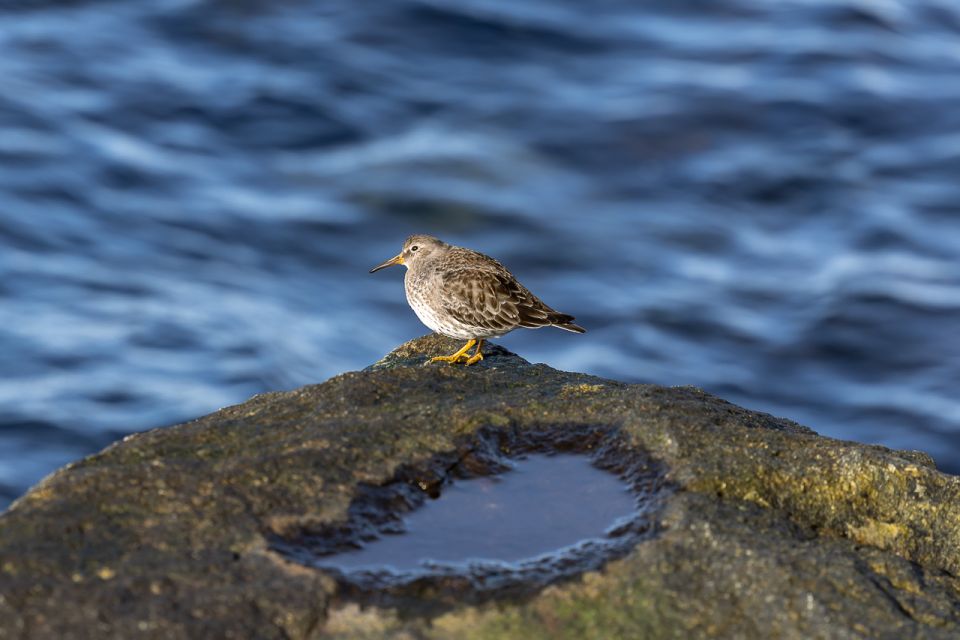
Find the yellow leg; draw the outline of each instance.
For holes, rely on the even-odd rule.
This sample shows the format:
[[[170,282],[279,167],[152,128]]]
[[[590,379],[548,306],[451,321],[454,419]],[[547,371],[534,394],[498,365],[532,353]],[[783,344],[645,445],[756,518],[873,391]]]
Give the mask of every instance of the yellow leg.
[[[468,366],[477,362],[483,359],[481,348],[483,344],[483,339],[477,340],[476,350],[473,356],[472,356],[466,361],[465,365]]]
[[[439,356],[431,358],[430,363],[440,361],[451,363],[457,363],[461,358],[466,357],[466,353],[477,341],[471,338],[464,347],[454,354],[449,356]]]

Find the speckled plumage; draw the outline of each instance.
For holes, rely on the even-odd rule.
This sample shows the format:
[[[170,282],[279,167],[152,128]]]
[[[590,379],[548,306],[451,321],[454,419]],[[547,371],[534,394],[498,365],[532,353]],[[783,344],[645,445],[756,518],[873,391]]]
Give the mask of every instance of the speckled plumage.
[[[497,260],[473,250],[447,244],[431,236],[415,235],[407,239],[402,252],[396,257],[376,267],[372,271],[396,264],[406,265],[405,290],[408,303],[423,323],[435,332],[457,339],[476,340],[501,336],[519,327],[532,328],[551,326],[582,334],[584,329],[573,323],[574,317],[557,311],[547,305],[525,287]]]

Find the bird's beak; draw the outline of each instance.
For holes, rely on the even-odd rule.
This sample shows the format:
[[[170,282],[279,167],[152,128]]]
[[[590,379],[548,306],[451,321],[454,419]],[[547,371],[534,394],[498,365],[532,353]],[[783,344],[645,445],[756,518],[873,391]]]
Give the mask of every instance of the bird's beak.
[[[403,257],[402,253],[398,255],[371,269],[369,273],[373,273],[380,270],[391,266],[404,264]]]

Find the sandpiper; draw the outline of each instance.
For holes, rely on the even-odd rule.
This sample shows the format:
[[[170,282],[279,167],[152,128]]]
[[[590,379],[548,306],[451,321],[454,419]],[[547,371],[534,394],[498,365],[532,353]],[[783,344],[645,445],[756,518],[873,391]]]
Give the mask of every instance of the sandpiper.
[[[443,361],[453,364],[465,358],[465,364],[470,365],[483,359],[481,348],[485,339],[501,336],[519,327],[536,328],[551,326],[577,333],[584,333],[585,329],[573,323],[574,317],[552,309],[520,283],[502,264],[490,257],[470,249],[451,245],[429,235],[413,235],[406,240],[400,254],[373,268],[370,273],[395,265],[406,265],[405,290],[408,303],[422,322],[432,330],[445,336],[468,341],[464,347],[452,355],[433,357],[430,362]],[[466,354],[475,344],[477,348],[471,357]]]

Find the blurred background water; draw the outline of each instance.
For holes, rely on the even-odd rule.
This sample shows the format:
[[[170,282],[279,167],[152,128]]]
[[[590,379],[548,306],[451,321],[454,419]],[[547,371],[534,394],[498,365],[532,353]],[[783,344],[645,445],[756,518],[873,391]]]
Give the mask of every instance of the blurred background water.
[[[831,436],[929,451],[943,470],[960,473],[960,8],[953,0],[690,0],[669,3],[476,0],[61,1],[0,4],[0,509],[52,469],[134,431],[186,420],[267,390],[288,389],[366,366],[398,344],[426,332],[403,301],[401,268],[368,276],[367,269],[396,253],[407,233],[424,231],[496,256],[543,298],[591,330],[582,337],[558,331],[516,332],[500,342],[531,360],[630,381],[697,385],[740,404],[792,418]]]

